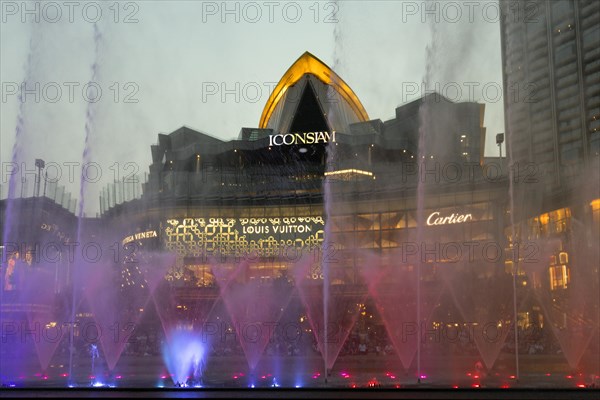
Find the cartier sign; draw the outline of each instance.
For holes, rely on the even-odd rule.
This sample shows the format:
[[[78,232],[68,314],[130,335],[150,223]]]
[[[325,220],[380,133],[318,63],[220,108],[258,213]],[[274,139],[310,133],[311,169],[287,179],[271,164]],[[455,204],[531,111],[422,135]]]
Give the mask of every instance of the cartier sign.
[[[472,214],[467,214],[453,213],[449,215],[443,215],[436,211],[431,213],[428,217],[426,222],[428,226],[441,225],[454,224],[467,222],[473,220]]]

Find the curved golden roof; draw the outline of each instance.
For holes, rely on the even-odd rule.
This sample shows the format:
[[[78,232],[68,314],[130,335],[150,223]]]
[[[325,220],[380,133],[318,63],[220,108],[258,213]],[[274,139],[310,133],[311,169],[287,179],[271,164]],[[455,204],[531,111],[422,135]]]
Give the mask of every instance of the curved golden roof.
[[[259,124],[259,128],[266,128],[273,112],[279,102],[283,97],[289,87],[295,84],[306,74],[312,74],[325,84],[333,87],[348,103],[360,121],[368,121],[369,119],[367,112],[356,95],[352,90],[340,77],[323,62],[309,52],[305,52],[302,56],[298,58],[286,72],[280,80],[270,96],[263,110]]]

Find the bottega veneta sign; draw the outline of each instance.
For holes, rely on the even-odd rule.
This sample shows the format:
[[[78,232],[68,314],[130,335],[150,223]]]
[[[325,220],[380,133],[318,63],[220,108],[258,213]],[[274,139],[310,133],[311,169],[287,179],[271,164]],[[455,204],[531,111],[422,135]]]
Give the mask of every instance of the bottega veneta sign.
[[[122,244],[126,244],[132,242],[136,240],[139,240],[151,238],[156,238],[158,233],[154,230],[151,231],[141,232],[126,237],[122,240]]]
[[[291,145],[306,144],[316,144],[321,143],[336,142],[336,131],[330,132],[316,132],[294,133],[283,134],[269,135],[269,145],[272,146]]]
[[[435,211],[429,215],[426,222],[428,226],[441,225],[461,223],[467,222],[473,220],[472,214],[465,214],[453,213],[448,216],[441,216],[439,211]]]

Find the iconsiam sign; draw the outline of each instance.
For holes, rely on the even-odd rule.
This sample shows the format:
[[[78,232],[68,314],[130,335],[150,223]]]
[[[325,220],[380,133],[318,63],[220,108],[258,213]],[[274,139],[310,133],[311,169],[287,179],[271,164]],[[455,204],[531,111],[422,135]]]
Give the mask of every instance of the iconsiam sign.
[[[291,145],[308,144],[315,144],[332,143],[336,142],[336,133],[334,130],[332,133],[326,132],[317,132],[295,133],[269,135],[269,145],[272,146]]]

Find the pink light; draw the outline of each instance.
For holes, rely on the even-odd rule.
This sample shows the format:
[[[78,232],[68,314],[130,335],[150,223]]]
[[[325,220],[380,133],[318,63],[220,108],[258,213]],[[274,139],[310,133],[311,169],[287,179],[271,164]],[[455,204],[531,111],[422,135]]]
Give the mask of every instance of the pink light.
[[[117,375],[116,378],[117,379],[122,379],[122,376],[121,375]]]
[[[95,376],[91,375],[90,374],[89,379],[95,379]]]
[[[577,384],[577,387],[580,388],[585,388],[586,387],[585,384]]]
[[[425,375],[420,375],[421,380],[422,379],[426,379],[428,377]]]
[[[458,389],[458,385],[453,385],[452,388],[457,389]]]
[[[471,376],[471,373],[469,372],[465,375],[470,376]]]
[[[235,375],[234,374],[233,379],[238,379],[238,377],[239,376]]]
[[[547,376],[551,376],[551,374],[549,373],[544,374]]]
[[[480,385],[478,384],[473,384],[472,387],[475,388],[480,388]]]
[[[475,379],[479,379],[479,375],[474,375],[473,378]]]
[[[36,377],[40,377],[41,375],[41,373],[37,373],[33,375]]]
[[[263,379],[266,379],[266,376],[264,375],[260,377]]]
[[[510,375],[509,377],[510,379],[514,379],[517,377],[514,375]]]
[[[165,379],[168,377],[165,375],[161,375],[160,379],[161,377],[161,379]]]
[[[397,376],[393,375],[388,376],[391,378],[389,379],[396,379],[396,377]]]
[[[240,373],[237,375],[241,376],[244,376],[244,373]]]
[[[62,372],[61,377],[67,377],[68,375],[68,373],[63,373]]]
[[[44,380],[47,380],[49,378],[47,377],[49,376],[46,375],[42,376],[43,381]]]
[[[571,379],[574,378],[570,375],[567,375],[566,377],[567,379]]]

